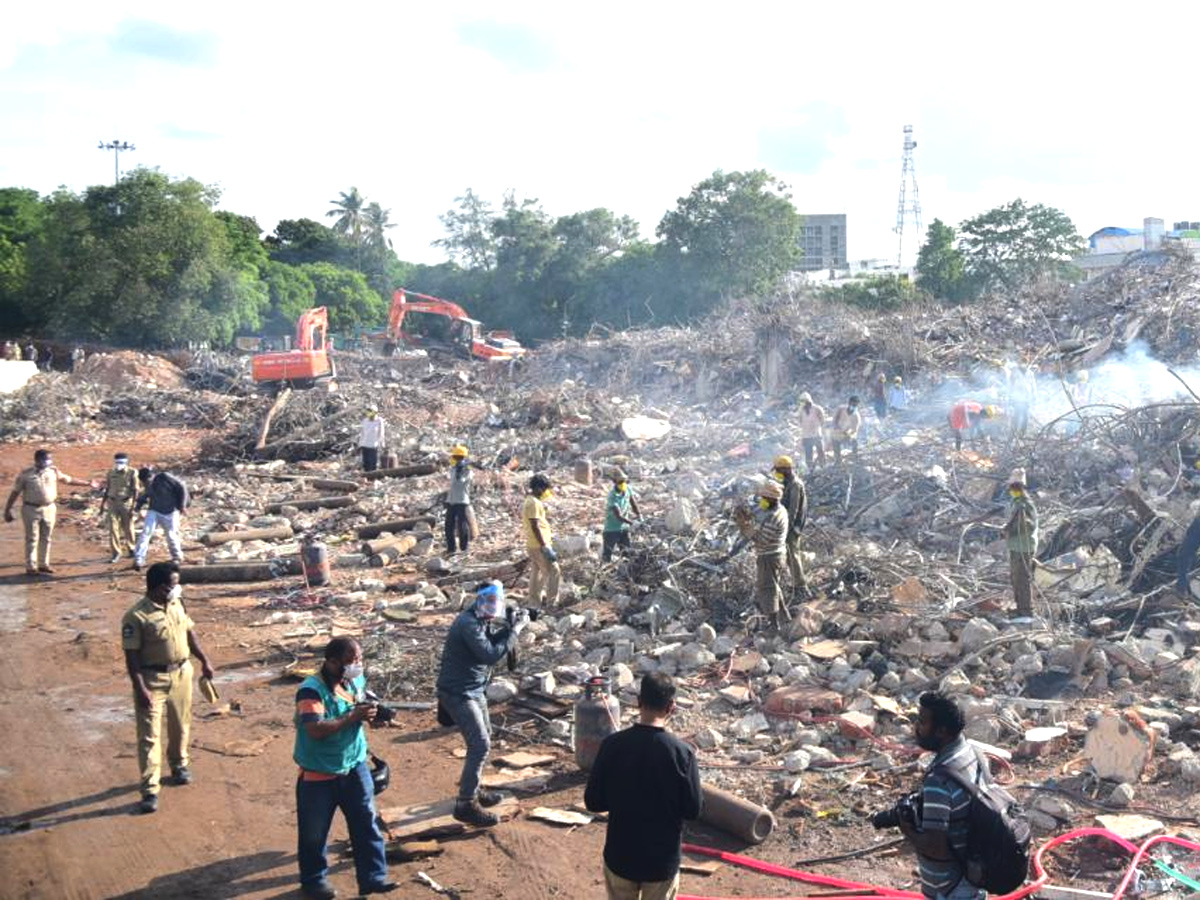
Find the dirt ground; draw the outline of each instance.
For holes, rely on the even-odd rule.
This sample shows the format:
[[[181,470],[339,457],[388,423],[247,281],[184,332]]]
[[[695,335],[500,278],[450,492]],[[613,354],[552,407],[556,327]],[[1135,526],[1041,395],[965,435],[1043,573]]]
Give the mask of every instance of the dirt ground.
[[[286,659],[272,646],[271,629],[251,625],[262,616],[263,586],[188,587],[184,596],[216,670],[222,699],[239,701],[242,714],[206,718],[207,706],[198,698],[192,735],[193,785],[163,788],[158,814],[139,816],[132,702],[118,639],[120,616],[140,597],[142,581],[126,562],[111,568],[99,534],[69,502],[61,504],[54,553],[57,578],[31,581],[23,573],[19,524],[0,528],[0,631],[5,637],[0,668],[0,898],[280,898],[297,896],[291,719],[294,684],[280,674]],[[392,866],[398,897],[433,897],[414,877],[421,870],[460,897],[545,898],[602,897],[601,862],[604,823],[566,830],[519,817],[489,832],[444,841],[440,857]],[[702,827],[690,828],[685,839],[787,865],[891,840],[895,833],[877,834],[830,793],[786,802],[775,810],[780,824],[768,843],[750,850]],[[371,748],[389,762],[394,777],[380,805],[397,806],[452,797],[459,769],[457,734],[438,728],[428,712],[402,712],[397,727],[373,731]],[[100,477],[116,449],[129,450],[136,461],[180,462],[195,450],[196,432],[143,432],[128,441],[56,448],[58,466],[75,476]],[[785,897],[813,889],[725,866],[712,876],[683,875],[684,893],[714,897]],[[809,869],[899,887],[914,886],[912,857],[893,852]],[[582,802],[583,779],[563,752],[549,794],[523,799],[521,805],[563,807]],[[0,483],[6,496],[14,474],[28,463],[33,447],[9,444],[0,451]],[[355,896],[352,862],[342,855],[331,878],[342,896]],[[259,755],[227,755],[231,741],[260,742]],[[340,817],[333,828],[334,856],[347,845]],[[498,741],[499,752],[519,746]]]

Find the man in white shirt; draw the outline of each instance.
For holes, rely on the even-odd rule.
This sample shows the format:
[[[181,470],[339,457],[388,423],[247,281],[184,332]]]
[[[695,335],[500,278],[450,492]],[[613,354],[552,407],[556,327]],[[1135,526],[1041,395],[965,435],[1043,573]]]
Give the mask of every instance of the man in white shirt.
[[[824,437],[825,412],[823,408],[815,404],[807,391],[800,395],[801,410],[799,420],[800,433],[808,470],[814,469],[817,459],[823,465],[825,464]]]
[[[362,459],[363,470],[367,472],[375,471],[378,467],[379,461],[379,455],[385,444],[385,421],[379,416],[377,408],[371,407],[367,411],[366,417],[361,424],[359,445]]]

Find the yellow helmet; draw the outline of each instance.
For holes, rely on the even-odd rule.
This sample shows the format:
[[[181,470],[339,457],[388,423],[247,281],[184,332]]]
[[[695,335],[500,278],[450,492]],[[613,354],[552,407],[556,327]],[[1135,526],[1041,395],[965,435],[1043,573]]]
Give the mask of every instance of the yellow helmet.
[[[450,453],[451,457],[459,457],[464,458],[468,456],[468,448],[462,444],[458,444],[453,447]]]
[[[791,456],[785,454],[777,457],[773,464],[773,468],[778,469],[794,469],[794,462]]]

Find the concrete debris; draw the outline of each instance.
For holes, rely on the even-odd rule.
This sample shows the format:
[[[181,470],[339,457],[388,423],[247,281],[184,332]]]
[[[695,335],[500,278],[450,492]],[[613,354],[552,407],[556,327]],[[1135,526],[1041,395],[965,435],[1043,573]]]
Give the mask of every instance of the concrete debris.
[[[1106,714],[1088,732],[1084,747],[1084,754],[1099,777],[1126,783],[1137,783],[1153,754],[1154,741],[1148,729],[1131,721],[1129,717],[1113,714]]]

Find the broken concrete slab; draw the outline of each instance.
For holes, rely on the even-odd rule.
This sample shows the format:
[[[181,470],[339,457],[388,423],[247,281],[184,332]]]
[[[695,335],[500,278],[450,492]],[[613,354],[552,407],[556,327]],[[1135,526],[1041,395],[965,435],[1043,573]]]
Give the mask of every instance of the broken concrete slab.
[[[1085,740],[1084,753],[1096,774],[1103,778],[1121,782],[1136,783],[1140,778],[1152,756],[1154,742],[1150,733],[1135,725],[1124,716],[1108,714],[1101,717],[1097,724],[1091,728]]]

